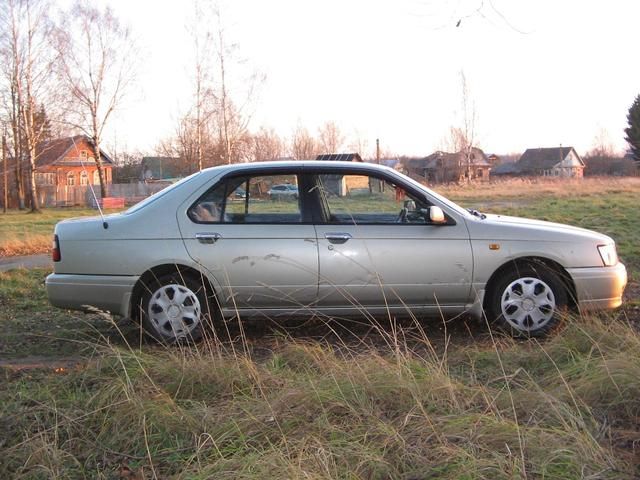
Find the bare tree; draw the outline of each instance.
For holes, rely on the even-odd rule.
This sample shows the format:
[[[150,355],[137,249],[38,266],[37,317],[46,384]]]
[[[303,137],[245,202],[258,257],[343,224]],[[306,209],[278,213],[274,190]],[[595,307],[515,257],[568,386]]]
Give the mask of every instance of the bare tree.
[[[291,155],[296,159],[300,160],[309,159],[313,159],[317,156],[319,149],[318,145],[314,137],[311,136],[307,129],[301,126],[298,126],[292,135],[291,144]]]
[[[135,63],[137,52],[129,30],[121,24],[110,8],[99,10],[87,0],[77,2],[63,18],[60,25],[56,30],[56,44],[60,77],[66,86],[72,100],[68,106],[69,123],[84,132],[92,141],[96,166],[99,175],[101,195],[106,196],[105,179],[100,150],[105,128],[112,115],[129,92],[135,79]]]
[[[615,149],[612,142],[608,131],[604,128],[600,127],[596,133],[593,140],[592,145],[592,149],[586,155],[594,157],[596,156],[601,157],[613,157],[615,154]]]
[[[348,148],[351,152],[355,152],[360,154],[363,159],[368,155],[366,153],[369,147],[368,140],[364,137],[360,131],[356,129],[350,143],[349,142]]]
[[[13,148],[15,190],[19,209],[25,209],[25,197],[22,164],[23,160],[22,156],[23,134],[21,109],[22,101],[22,90],[19,86],[22,70],[22,44],[20,30],[21,6],[17,0],[7,0],[2,2],[0,10],[1,21],[0,36],[0,52],[2,56],[3,78],[4,82],[3,87],[3,103],[6,109],[11,131],[11,141]]]
[[[53,50],[49,41],[51,32],[51,24],[48,14],[51,3],[47,0],[5,0],[2,10],[2,21],[4,34],[0,35],[2,56],[5,61],[4,73],[9,87],[9,94],[2,97],[9,100],[6,104],[13,133],[13,143],[16,183],[16,189],[20,207],[24,207],[24,188],[22,163],[26,165],[26,181],[28,188],[31,212],[39,212],[39,203],[36,188],[36,160],[43,150],[41,143],[50,135],[51,128],[44,106],[45,102],[50,111],[55,102],[55,89],[50,74],[53,57]]]
[[[275,160],[283,156],[284,148],[284,143],[273,128],[269,128],[261,127],[257,133],[252,136],[252,161],[258,161]]]
[[[217,42],[218,86],[216,95],[218,104],[217,108],[218,114],[217,119],[219,135],[223,154],[223,163],[232,163],[246,158],[246,144],[248,129],[252,114],[251,108],[256,96],[257,89],[264,81],[264,75],[256,71],[252,71],[240,78],[230,79],[229,64],[239,66],[242,62],[237,57],[238,44],[227,42],[227,32],[224,25],[220,7],[216,6],[214,11],[217,23]],[[232,96],[231,85],[236,92]]]
[[[466,78],[464,71],[460,71],[461,83],[462,117],[462,136],[461,140],[464,144],[464,149],[462,150],[465,154],[466,170],[465,176],[467,181],[470,181],[472,177],[471,168],[472,150],[475,146],[476,126],[477,115],[476,117],[475,101],[470,96]]]
[[[332,121],[328,121],[318,129],[319,143],[323,153],[337,153],[343,147],[345,139],[336,123]]]
[[[181,132],[179,136],[182,140],[181,145],[185,146],[185,133],[189,130],[185,128],[187,123],[193,123],[195,136],[194,153],[198,170],[202,170],[203,166],[204,146],[205,141],[203,137],[208,123],[215,111],[215,99],[212,81],[212,71],[211,58],[215,53],[213,33],[211,29],[212,20],[208,9],[203,9],[200,0],[194,0],[193,7],[193,16],[187,28],[191,35],[193,43],[194,61],[193,79],[194,83],[194,104],[193,111],[188,113],[181,121]],[[192,122],[190,117],[194,117]]]

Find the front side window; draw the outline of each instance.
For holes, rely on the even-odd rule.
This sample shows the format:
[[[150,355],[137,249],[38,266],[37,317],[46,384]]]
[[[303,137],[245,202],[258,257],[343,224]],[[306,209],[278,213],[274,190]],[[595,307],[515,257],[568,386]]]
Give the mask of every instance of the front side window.
[[[75,185],[75,174],[72,172],[68,172],[67,177],[67,185],[71,186]]]
[[[272,223],[300,223],[302,219],[297,175],[289,174],[269,175],[234,177],[223,180],[210,189],[189,208],[188,215],[191,220],[197,223],[224,223],[239,224]]]
[[[317,185],[328,208],[328,223],[345,224],[426,224],[425,211],[427,204],[411,196],[400,186],[396,185],[385,179],[367,175],[355,174],[322,174],[317,176]]]

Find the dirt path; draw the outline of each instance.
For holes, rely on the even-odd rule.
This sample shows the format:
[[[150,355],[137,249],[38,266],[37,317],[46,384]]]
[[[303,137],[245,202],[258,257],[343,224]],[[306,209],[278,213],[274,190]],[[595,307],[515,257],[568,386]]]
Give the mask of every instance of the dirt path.
[[[14,256],[8,257],[0,258],[0,272],[20,268],[34,268],[51,267],[51,256],[48,254],[39,254],[37,255]]]
[[[0,370],[5,369],[15,372],[38,369],[39,370],[52,370],[59,373],[72,368],[83,362],[83,358],[64,357],[58,358],[35,356],[28,356],[26,357],[11,359],[0,359]]]

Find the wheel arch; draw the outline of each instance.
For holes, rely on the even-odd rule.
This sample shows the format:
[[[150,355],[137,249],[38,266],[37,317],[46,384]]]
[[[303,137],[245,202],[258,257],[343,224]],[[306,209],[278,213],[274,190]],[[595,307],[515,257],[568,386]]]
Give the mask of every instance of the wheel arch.
[[[538,266],[546,268],[557,274],[566,289],[569,308],[573,309],[577,308],[577,299],[575,283],[570,275],[564,267],[557,262],[548,258],[536,256],[526,256],[513,259],[503,264],[495,270],[487,282],[485,289],[487,293],[484,297],[483,302],[483,309],[487,309],[491,291],[498,279],[503,275],[512,270],[517,270],[526,266],[534,268]]]
[[[175,263],[171,264],[163,264],[157,265],[149,269],[142,274],[134,286],[132,292],[129,306],[130,318],[137,321],[140,320],[140,313],[136,307],[141,299],[147,285],[154,280],[166,275],[173,274],[177,274],[181,276],[187,276],[197,281],[202,281],[207,293],[207,297],[210,301],[211,306],[220,310],[220,306],[218,300],[217,292],[213,282],[204,272],[188,265]]]

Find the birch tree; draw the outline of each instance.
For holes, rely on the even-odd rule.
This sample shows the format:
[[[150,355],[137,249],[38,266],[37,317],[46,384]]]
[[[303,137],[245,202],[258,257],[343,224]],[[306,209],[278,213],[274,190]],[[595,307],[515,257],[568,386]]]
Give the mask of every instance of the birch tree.
[[[58,57],[58,72],[70,97],[67,114],[69,124],[83,132],[90,138],[94,151],[94,157],[100,181],[101,196],[106,197],[106,182],[100,150],[105,129],[116,110],[130,92],[136,77],[135,63],[137,59],[137,50],[128,28],[122,25],[109,7],[100,10],[87,0],[76,2],[62,18],[57,28],[55,41]]]
[[[212,116],[215,112],[215,99],[213,91],[212,58],[214,54],[214,37],[212,29],[212,19],[210,13],[199,0],[194,0],[193,18],[187,28],[192,37],[194,58],[193,67],[194,95],[194,103],[193,110],[182,119],[181,124],[179,138],[184,140],[188,137],[189,123],[195,127],[195,136],[193,144],[193,154],[195,158],[198,170],[202,170],[203,166],[204,146],[205,141],[204,137],[208,130],[207,126]],[[186,147],[185,141],[180,142]]]

